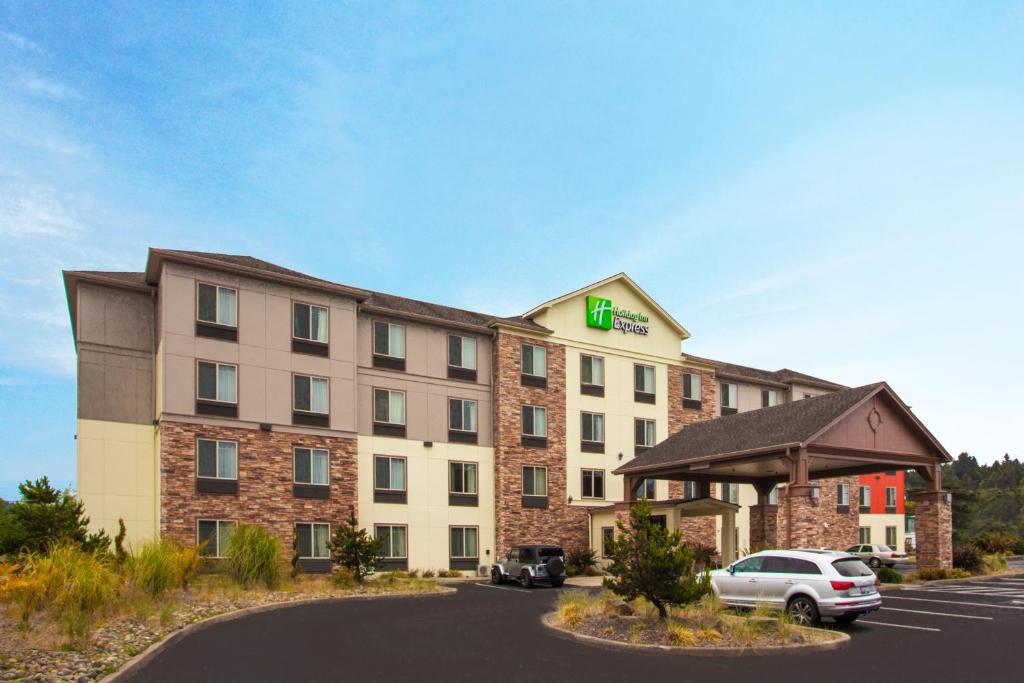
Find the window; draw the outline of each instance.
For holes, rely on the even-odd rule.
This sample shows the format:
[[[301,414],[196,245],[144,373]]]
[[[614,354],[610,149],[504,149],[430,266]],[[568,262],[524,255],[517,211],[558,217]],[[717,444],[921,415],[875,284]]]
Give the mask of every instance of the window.
[[[476,463],[460,462],[451,462],[449,467],[450,471],[450,493],[461,494],[474,495],[478,493],[478,471]]]
[[[722,495],[721,500],[736,504],[738,504],[739,492],[739,484],[733,483],[722,483]]]
[[[547,467],[524,466],[522,470],[522,496],[547,496]]]
[[[636,364],[634,367],[634,388],[636,393],[640,394],[655,395],[655,368],[651,366]]]
[[[905,533],[910,534],[914,534],[916,527],[916,518],[908,515],[909,516],[905,516]]]
[[[522,349],[522,374],[537,377],[546,378],[547,374],[546,351],[545,347],[528,344],[523,344]]]
[[[860,526],[859,529],[859,543],[863,544],[867,544],[871,542],[871,527]]]
[[[473,338],[454,335],[449,335],[448,340],[448,365],[451,367],[472,370],[476,370],[476,340]]]
[[[221,558],[225,556],[231,534],[237,526],[237,522],[222,520],[197,520],[197,545],[202,546],[205,542],[205,546],[201,548],[201,555],[214,558]]]
[[[762,407],[769,407],[777,405],[777,394],[776,390],[762,390],[761,395],[762,403]]]
[[[897,527],[893,526],[885,526],[885,542],[888,547],[895,550],[897,543]]]
[[[752,557],[745,559],[732,566],[735,573],[744,573],[761,572],[767,556],[761,555],[760,556]]]
[[[293,338],[326,344],[328,340],[328,309],[324,307],[310,304],[293,302]]]
[[[849,484],[845,483],[837,484],[837,506],[849,506]]]
[[[736,411],[738,406],[737,395],[738,392],[736,384],[722,383],[721,386],[721,401],[722,409],[727,410]]]
[[[771,488],[768,495],[768,504],[773,505],[778,505],[779,490],[777,485]]]
[[[871,499],[871,487],[868,485],[862,485],[859,489],[859,505],[861,509],[861,512],[865,512],[870,509]]]
[[[301,375],[294,375],[293,380],[294,385],[293,408],[296,411],[316,413],[325,415],[329,413],[329,380],[326,378]]]
[[[635,419],[635,445],[639,448],[646,448],[655,445],[656,429],[654,420],[641,418]]]
[[[545,438],[546,436],[546,408],[537,406],[523,406],[522,413],[522,435]]]
[[[297,547],[300,559],[330,559],[330,525],[326,523],[299,523],[294,526],[297,539]]]
[[[692,499],[698,497],[698,487],[697,482],[691,481],[683,481],[683,499]]]
[[[885,501],[887,512],[895,511],[897,506],[896,489],[895,487],[887,487],[885,493]]]
[[[197,286],[197,321],[232,327],[237,327],[237,290],[230,288],[200,283]]]
[[[449,399],[449,426],[450,430],[477,433],[477,403],[475,400],[453,399]]]
[[[465,559],[474,559],[478,558],[478,527],[450,527],[450,558]]]
[[[697,373],[683,373],[683,397],[685,401],[701,402],[701,375]]]
[[[375,355],[401,359],[405,359],[405,329],[403,325],[384,322],[374,321],[374,340],[373,351]]]
[[[236,365],[202,361],[198,361],[197,366],[198,381],[197,386],[197,397],[201,400],[217,401],[225,403],[237,403],[237,369]]]
[[[584,442],[598,443],[603,444],[605,439],[604,430],[604,414],[581,412],[581,437]]]
[[[652,479],[644,479],[639,482],[636,491],[636,498],[646,498],[653,501],[656,497],[656,480]]]
[[[325,486],[329,485],[329,451],[325,449],[297,447],[293,449],[294,476],[294,483]]]
[[[581,384],[589,386],[604,387],[604,359],[601,357],[583,354],[581,357]]]
[[[601,527],[601,536],[602,542],[601,551],[602,557],[609,557],[609,554],[614,537],[614,527]]]
[[[381,456],[375,456],[375,491],[402,492],[406,491],[406,459],[401,457]]]
[[[407,556],[407,529],[405,526],[391,525],[377,525],[375,528],[375,534],[377,538],[381,543],[383,557],[387,559],[405,559]]]
[[[203,439],[197,439],[197,472],[199,477],[223,479],[237,479],[237,443],[232,441],[222,441]]]
[[[385,424],[405,425],[405,392],[382,389],[374,389],[374,422]]]
[[[604,470],[588,469],[583,469],[581,473],[581,497],[586,498],[602,499],[605,497],[604,486],[604,478],[605,474]]]

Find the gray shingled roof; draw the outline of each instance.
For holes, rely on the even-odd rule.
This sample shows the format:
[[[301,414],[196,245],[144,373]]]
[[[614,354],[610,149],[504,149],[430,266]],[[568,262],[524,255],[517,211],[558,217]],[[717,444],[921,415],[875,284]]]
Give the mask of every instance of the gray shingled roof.
[[[695,356],[687,354],[686,357],[695,361],[715,366],[716,374],[729,378],[737,378],[753,382],[789,384],[798,383],[835,390],[847,388],[846,386],[827,380],[809,375],[786,368],[775,371],[767,370]]]
[[[876,383],[819,396],[691,424],[616,470],[620,474],[652,466],[689,461],[712,456],[781,447],[803,442],[869,395],[885,384]]]

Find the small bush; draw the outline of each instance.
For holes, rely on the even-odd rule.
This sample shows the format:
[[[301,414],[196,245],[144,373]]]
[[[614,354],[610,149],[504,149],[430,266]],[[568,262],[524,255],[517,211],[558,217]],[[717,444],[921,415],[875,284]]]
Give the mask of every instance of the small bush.
[[[566,559],[566,569],[568,574],[572,576],[590,574],[596,572],[597,560],[595,551],[589,548],[582,547],[569,550]]]
[[[359,527],[355,513],[353,508],[347,521],[337,526],[332,545],[332,549],[336,563],[350,571],[357,582],[362,582],[364,578],[375,571],[382,557],[383,545],[381,541],[370,535],[367,530]]]
[[[691,629],[674,622],[668,622],[667,629],[670,641],[674,646],[685,647],[692,647],[696,646],[698,641],[696,633]]]
[[[1002,531],[988,531],[977,535],[972,541],[972,545],[978,547],[983,553],[992,554],[1012,554],[1021,540],[1014,534]]]
[[[586,610],[583,604],[572,602],[564,602],[559,605],[557,613],[560,623],[567,628],[573,628],[581,624],[584,620],[586,616]]]
[[[423,578],[432,578],[436,575],[435,574],[434,570],[429,569],[425,569],[422,573]]]
[[[698,636],[701,641],[708,643],[713,643],[721,641],[722,635],[719,631],[713,628],[703,628],[698,632]]]
[[[984,574],[992,574],[1008,570],[1008,566],[1005,558],[999,554],[987,554],[982,557],[981,565],[977,573]]]
[[[920,570],[912,577],[921,581],[929,581],[938,580],[967,578],[971,576],[969,572],[961,569],[954,568],[952,569],[924,569]]]
[[[974,572],[980,569],[982,560],[982,553],[976,546],[969,544],[953,547],[953,567],[961,569],[970,572]]]
[[[248,587],[261,582],[269,589],[275,588],[280,581],[282,570],[281,548],[279,541],[265,529],[257,525],[240,524],[230,536],[226,553],[228,573],[236,581],[244,587]]]
[[[197,548],[184,548],[172,539],[146,541],[137,555],[128,555],[125,565],[127,574],[135,585],[154,598],[173,588],[185,587],[190,578],[197,572],[200,560]]]
[[[420,573],[420,570],[416,569],[412,569],[407,572],[408,579],[409,578],[418,578]]]
[[[126,536],[126,527],[122,518],[118,519],[119,530],[114,539],[114,551],[115,561],[118,566],[122,566],[126,561],[128,557],[128,554],[125,548],[124,543]]]
[[[343,589],[350,589],[355,587],[356,582],[352,573],[348,569],[341,568],[334,572],[332,578],[332,582],[335,587]]]
[[[878,573],[878,578],[881,583],[888,584],[898,584],[902,583],[903,579],[901,574],[892,568],[883,566]]]

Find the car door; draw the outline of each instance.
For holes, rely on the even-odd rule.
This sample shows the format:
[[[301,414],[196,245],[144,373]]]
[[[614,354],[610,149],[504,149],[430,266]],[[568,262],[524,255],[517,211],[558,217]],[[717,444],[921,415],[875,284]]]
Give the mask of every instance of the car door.
[[[736,604],[746,604],[752,587],[748,585],[753,579],[756,584],[756,577],[761,567],[763,556],[752,556],[736,562],[732,567],[733,572],[714,576],[719,592],[720,598],[727,603]]]
[[[520,549],[514,548],[508,551],[508,553],[505,564],[505,571],[510,578],[518,578],[520,569],[519,558]]]
[[[754,592],[751,597],[755,605],[759,603],[767,603],[769,607],[778,608],[784,605],[785,595],[794,578],[790,570],[790,563],[787,557],[769,555],[765,557],[756,583]]]

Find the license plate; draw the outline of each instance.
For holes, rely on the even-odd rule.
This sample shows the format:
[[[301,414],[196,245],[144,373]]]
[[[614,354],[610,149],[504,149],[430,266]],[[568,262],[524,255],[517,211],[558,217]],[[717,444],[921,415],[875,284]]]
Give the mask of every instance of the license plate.
[[[857,596],[862,594],[862,588],[858,587],[855,586],[849,590],[849,595],[853,596]]]

